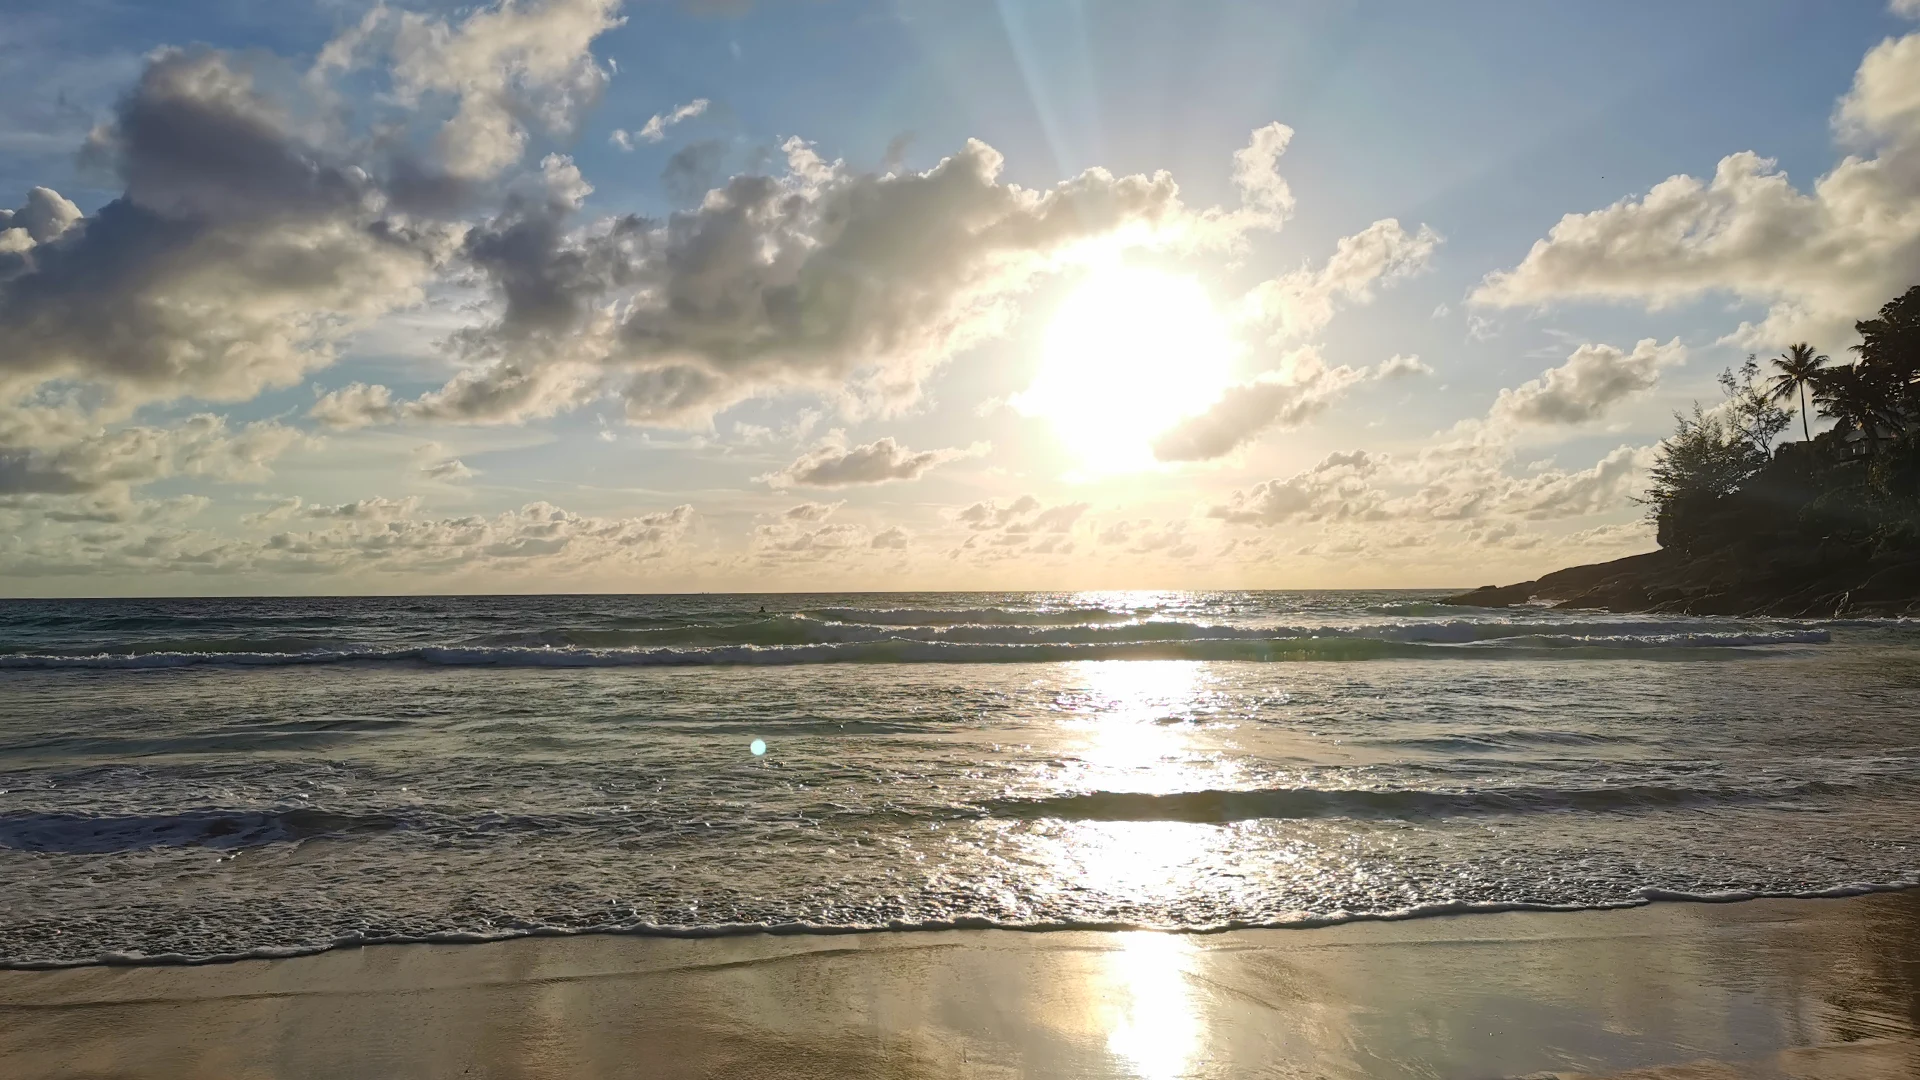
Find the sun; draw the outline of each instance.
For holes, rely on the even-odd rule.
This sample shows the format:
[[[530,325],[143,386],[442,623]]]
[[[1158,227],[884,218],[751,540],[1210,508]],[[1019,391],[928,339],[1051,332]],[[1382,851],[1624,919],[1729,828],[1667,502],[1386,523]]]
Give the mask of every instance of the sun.
[[[1134,471],[1154,466],[1152,441],[1179,421],[1200,412],[1217,400],[1230,381],[1234,347],[1227,325],[1195,278],[1140,267],[1114,266],[1095,271],[1064,300],[1045,335],[1041,367],[1030,387],[1012,402],[1022,413],[1047,419],[1082,469],[1094,475]]]

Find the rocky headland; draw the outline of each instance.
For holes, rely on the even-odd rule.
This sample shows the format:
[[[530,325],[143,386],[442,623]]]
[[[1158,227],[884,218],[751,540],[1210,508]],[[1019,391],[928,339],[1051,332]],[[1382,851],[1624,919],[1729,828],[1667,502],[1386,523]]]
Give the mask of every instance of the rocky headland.
[[[1828,548],[1817,546],[1762,553],[1721,551],[1692,556],[1669,548],[1607,562],[1573,567],[1533,580],[1505,586],[1486,586],[1445,599],[1443,603],[1479,607],[1508,607],[1527,604],[1576,609],[1706,615],[1818,618],[1920,615],[1920,556],[1877,557],[1847,545]]]

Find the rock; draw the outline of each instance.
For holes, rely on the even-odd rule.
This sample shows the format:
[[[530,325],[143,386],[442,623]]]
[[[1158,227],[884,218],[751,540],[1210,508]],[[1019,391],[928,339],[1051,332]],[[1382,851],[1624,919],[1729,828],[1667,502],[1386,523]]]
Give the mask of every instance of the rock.
[[[1870,550],[1842,545],[1822,545],[1817,548],[1722,550],[1693,555],[1665,549],[1603,563],[1566,568],[1531,581],[1504,586],[1486,586],[1439,601],[1452,605],[1495,608],[1544,603],[1557,608],[1706,615],[1824,618],[1847,616],[1890,616],[1920,609],[1920,558],[1905,555],[1877,559]]]

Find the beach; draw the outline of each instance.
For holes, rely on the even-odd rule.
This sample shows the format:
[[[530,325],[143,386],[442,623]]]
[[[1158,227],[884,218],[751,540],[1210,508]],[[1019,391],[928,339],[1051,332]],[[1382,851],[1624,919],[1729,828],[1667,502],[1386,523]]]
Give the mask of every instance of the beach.
[[[1198,934],[976,931],[671,938],[594,934],[459,945],[376,945],[281,960],[0,972],[0,1074],[21,1078],[529,1077],[1135,1077],[1682,1077],[1903,1078],[1920,1074],[1920,891],[1840,899],[1656,904],[1621,910],[1477,914],[1303,929]]]

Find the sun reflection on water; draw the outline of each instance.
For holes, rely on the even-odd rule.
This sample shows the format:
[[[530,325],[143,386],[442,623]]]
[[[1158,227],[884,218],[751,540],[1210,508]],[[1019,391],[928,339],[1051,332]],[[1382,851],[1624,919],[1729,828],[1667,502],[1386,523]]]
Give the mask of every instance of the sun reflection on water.
[[[1112,992],[1108,999],[1107,1038],[1108,1051],[1127,1065],[1139,1080],[1174,1080],[1187,1075],[1205,1038],[1205,1023],[1187,973],[1194,949],[1189,936],[1152,932],[1137,932],[1121,935],[1122,947],[1105,955]]]

